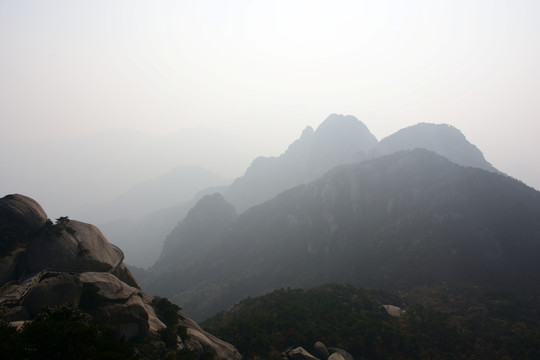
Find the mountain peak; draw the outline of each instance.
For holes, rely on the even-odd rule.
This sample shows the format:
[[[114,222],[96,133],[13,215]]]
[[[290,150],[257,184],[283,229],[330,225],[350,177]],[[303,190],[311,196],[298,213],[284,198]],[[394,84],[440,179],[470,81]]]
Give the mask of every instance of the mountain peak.
[[[315,133],[316,137],[326,137],[332,140],[345,141],[350,138],[354,138],[356,141],[361,140],[364,149],[369,149],[377,143],[375,136],[371,133],[366,125],[355,117],[351,115],[331,114],[320,124]]]
[[[443,124],[425,123],[423,122],[400,130],[393,134],[381,140],[377,145],[370,153],[371,157],[375,157],[389,154],[397,151],[414,149],[415,148],[423,148],[437,153],[460,165],[465,166],[475,167],[494,172],[498,172],[484,157],[482,153],[476,146],[469,142],[459,129],[447,124]]]
[[[255,159],[244,175],[236,180],[226,191],[226,198],[241,212],[254,205],[260,204],[287,189],[316,179],[335,166],[359,161],[365,159],[365,153],[377,144],[377,139],[369,130],[366,125],[352,115],[331,114],[321,123],[315,131],[309,126],[304,129],[301,136],[290,145],[283,155],[276,157],[260,157]]]
[[[315,131],[314,130],[311,126],[306,126],[306,128],[302,131],[301,138],[305,138],[310,137],[314,134]]]

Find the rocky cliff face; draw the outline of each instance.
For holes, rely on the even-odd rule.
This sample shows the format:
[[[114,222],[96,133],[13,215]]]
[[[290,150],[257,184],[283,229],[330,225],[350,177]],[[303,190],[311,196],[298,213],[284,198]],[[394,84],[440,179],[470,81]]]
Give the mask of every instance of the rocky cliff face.
[[[92,225],[60,217],[54,225],[47,217],[45,212],[37,202],[23,195],[8,195],[0,200],[0,245],[0,320],[9,322],[30,321],[45,307],[71,304],[83,308],[90,313],[95,324],[108,327],[128,341],[159,343],[159,332],[167,327],[158,316],[153,302],[154,298],[144,293],[135,278],[123,263],[123,254],[120,249],[110,244],[100,231]],[[217,359],[239,359],[240,355],[233,346],[213,338],[185,316],[180,324],[186,327],[190,339],[178,339],[182,345],[194,349],[199,355]]]

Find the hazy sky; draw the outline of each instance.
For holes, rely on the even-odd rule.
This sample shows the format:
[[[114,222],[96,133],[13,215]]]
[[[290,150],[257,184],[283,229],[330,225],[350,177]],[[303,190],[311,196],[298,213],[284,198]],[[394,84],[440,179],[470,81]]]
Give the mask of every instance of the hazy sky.
[[[0,0],[0,141],[13,143],[13,157],[32,139],[67,138],[74,139],[111,128],[125,128],[155,135],[162,135],[188,128],[201,127],[229,132],[252,139],[257,148],[251,150],[262,155],[278,155],[309,125],[315,127],[331,113],[351,114],[362,120],[379,139],[401,128],[421,122],[448,123],[460,129],[494,166],[540,190],[540,171],[536,157],[540,154],[540,1],[454,1],[275,1],[148,1]]]

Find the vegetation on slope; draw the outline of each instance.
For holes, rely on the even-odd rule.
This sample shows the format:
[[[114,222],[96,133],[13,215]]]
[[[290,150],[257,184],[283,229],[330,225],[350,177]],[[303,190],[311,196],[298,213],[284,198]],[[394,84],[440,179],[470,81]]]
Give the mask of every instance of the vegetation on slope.
[[[167,327],[159,331],[159,338],[152,337],[131,343],[126,342],[118,337],[111,329],[93,324],[92,315],[103,306],[103,297],[98,293],[98,289],[95,285],[88,283],[83,283],[83,290],[79,307],[68,305],[46,308],[41,311],[32,322],[27,322],[20,330],[8,323],[0,322],[0,359],[100,359],[140,359],[192,360],[198,358],[195,352],[186,348],[178,349],[178,336],[183,340],[188,339],[187,329],[179,324],[181,317],[179,313],[180,308],[165,298],[156,298],[153,303],[159,318]],[[166,345],[162,348],[149,344],[160,340]]]
[[[419,288],[397,295],[345,285],[325,285],[308,290],[281,289],[260,297],[243,300],[230,310],[219,314],[203,323],[207,330],[236,346],[243,355],[251,359],[257,358],[268,359],[276,358],[280,352],[291,346],[302,346],[309,351],[317,340],[327,345],[343,348],[355,356],[370,359],[459,359],[514,358],[540,358],[540,299],[521,297],[515,294],[484,287],[439,285]],[[399,317],[392,317],[382,308],[386,303],[401,307],[406,311]]]
[[[107,328],[97,327],[90,324],[90,316],[70,304],[58,307],[43,310],[35,320],[25,324],[20,331],[6,323],[0,323],[0,338],[2,339],[0,347],[0,358],[5,359],[118,359],[135,359],[134,351],[126,342],[114,338],[111,330]]]

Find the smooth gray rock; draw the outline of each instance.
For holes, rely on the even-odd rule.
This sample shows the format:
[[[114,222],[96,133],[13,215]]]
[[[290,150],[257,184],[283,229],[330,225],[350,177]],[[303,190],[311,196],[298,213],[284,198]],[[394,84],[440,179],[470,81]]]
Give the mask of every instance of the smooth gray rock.
[[[41,226],[46,217],[39,204],[29,198],[22,196],[12,196],[0,200],[0,205],[3,224],[19,224],[21,233],[33,227],[32,236],[25,237],[24,242],[15,245],[10,254],[0,259],[0,279],[5,279],[0,290],[0,319],[20,326],[37,315],[46,306],[57,306],[67,304],[79,305],[85,283],[96,285],[103,302],[97,309],[87,309],[91,316],[94,324],[110,328],[128,341],[145,340],[157,341],[159,337],[159,331],[165,328],[165,324],[158,318],[152,303],[154,298],[144,293],[132,273],[123,263],[123,252],[110,244],[98,228],[92,225],[72,220],[64,224],[62,234],[55,234],[53,230],[63,227],[54,225],[44,232]],[[217,360],[238,360],[242,358],[235,347],[207,333],[186,316],[182,321],[182,325],[187,327],[189,339],[182,339],[187,347],[197,351],[201,357]],[[158,342],[157,351],[163,350],[163,342]]]
[[[40,228],[47,218],[46,214],[42,207],[33,198],[18,194],[11,194],[0,199],[0,225],[9,225],[14,228],[30,232],[32,232]]]
[[[115,267],[119,266],[123,259],[121,254],[114,250],[98,228],[92,225],[77,221],[71,220],[67,224],[73,233],[64,230],[59,236],[52,234],[45,234],[33,240],[28,247],[25,256],[23,266],[27,273],[36,273],[44,269],[48,269],[64,271],[113,271]]]
[[[121,281],[113,274],[100,272],[85,272],[80,275],[80,281],[84,283],[91,283],[99,288],[99,295],[103,296],[105,302],[104,306],[94,313],[92,313],[93,318],[98,324],[108,327],[112,329],[129,340],[146,336],[151,332],[157,332],[166,326],[159,320],[151,303],[152,298],[144,295],[140,289],[129,285]]]
[[[392,305],[382,305],[382,307],[386,310],[388,314],[394,317],[399,317],[406,311],[399,307]]]
[[[334,352],[336,353],[332,353],[329,357],[328,360],[346,360],[340,353]]]
[[[313,349],[314,349],[313,352],[314,355],[321,360],[326,360],[329,356],[329,352],[325,344],[319,341],[315,343]]]
[[[135,276],[127,266],[123,263],[122,263],[111,273],[116,276],[118,279],[131,286],[140,289],[141,287]]]
[[[330,357],[335,353],[339,355],[345,360],[354,360],[354,358],[351,354],[344,350],[339,348],[329,347],[331,348],[328,348],[329,351],[332,355]],[[338,358],[334,359],[331,360],[338,360]]]
[[[187,328],[188,338],[186,341],[188,347],[196,351],[200,358],[209,358],[215,360],[241,360],[242,357],[236,348],[232,345],[219,339],[203,330],[199,325],[189,318],[186,317],[181,320],[181,324]]]
[[[77,306],[81,298],[82,284],[77,275],[63,273],[44,279],[31,288],[23,300],[23,305],[28,308],[29,312],[32,317],[36,316],[44,307],[51,306],[56,306],[70,304]]]
[[[286,352],[286,355],[287,359],[292,360],[319,360],[319,359],[311,354],[302,347],[298,347],[293,349]]]

